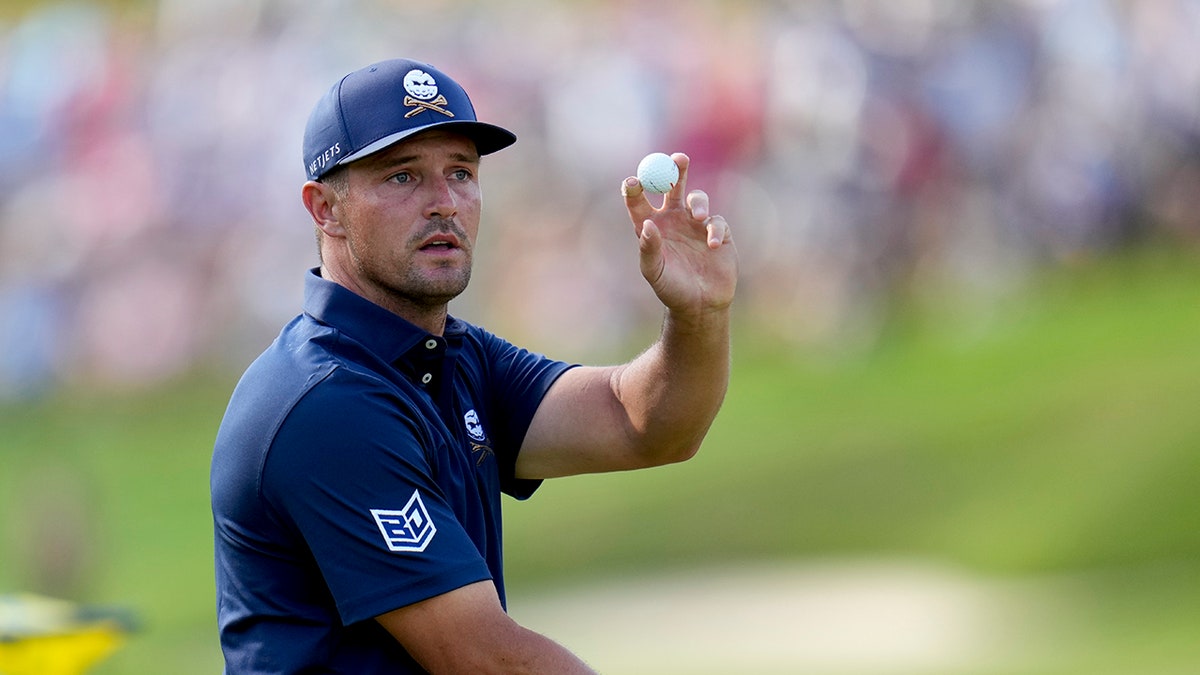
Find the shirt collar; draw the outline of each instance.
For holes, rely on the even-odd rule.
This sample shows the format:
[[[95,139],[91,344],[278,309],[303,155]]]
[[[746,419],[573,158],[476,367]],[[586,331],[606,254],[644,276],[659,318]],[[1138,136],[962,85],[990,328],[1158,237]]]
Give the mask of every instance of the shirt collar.
[[[394,362],[430,339],[439,339],[413,324],[338,284],[320,276],[319,268],[312,268],[305,274],[304,311],[318,321],[333,327],[360,343],[387,362]],[[447,339],[457,338],[465,331],[464,323],[447,316],[445,335]]]

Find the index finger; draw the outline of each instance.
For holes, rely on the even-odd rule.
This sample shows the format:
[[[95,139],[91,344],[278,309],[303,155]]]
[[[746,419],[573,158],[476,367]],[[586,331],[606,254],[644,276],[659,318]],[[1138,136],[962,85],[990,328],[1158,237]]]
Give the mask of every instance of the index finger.
[[[640,181],[633,175],[625,179],[621,186],[621,193],[623,197],[637,236],[641,236],[642,223],[653,216],[655,209],[649,202]]]

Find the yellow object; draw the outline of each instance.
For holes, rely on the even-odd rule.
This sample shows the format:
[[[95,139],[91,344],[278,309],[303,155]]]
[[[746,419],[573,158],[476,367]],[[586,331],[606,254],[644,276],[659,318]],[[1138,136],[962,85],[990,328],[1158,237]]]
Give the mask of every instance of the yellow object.
[[[4,675],[80,675],[113,652],[122,644],[124,637],[117,627],[101,625],[77,630],[68,634],[25,637],[10,641],[0,638],[0,672]]]
[[[81,675],[121,646],[130,627],[127,622],[115,617],[109,612],[99,612],[64,601],[26,594],[14,596],[0,596],[0,675]]]

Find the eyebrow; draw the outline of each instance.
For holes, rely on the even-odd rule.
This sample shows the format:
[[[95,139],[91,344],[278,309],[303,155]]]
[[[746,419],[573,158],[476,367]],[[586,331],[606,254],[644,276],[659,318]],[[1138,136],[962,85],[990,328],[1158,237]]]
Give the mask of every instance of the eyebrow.
[[[408,154],[389,158],[379,156],[373,164],[380,168],[391,168],[412,163],[421,160],[423,156],[419,154]],[[477,164],[480,162],[480,156],[477,154],[461,152],[456,152],[449,155],[450,160],[464,163]]]

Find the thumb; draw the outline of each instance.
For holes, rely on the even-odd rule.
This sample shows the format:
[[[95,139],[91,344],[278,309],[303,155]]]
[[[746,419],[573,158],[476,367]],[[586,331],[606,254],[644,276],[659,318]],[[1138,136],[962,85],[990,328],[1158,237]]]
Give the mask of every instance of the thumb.
[[[639,241],[640,265],[643,276],[651,283],[656,282],[662,273],[664,265],[662,255],[663,240],[660,231],[652,220],[648,219],[643,221]]]

